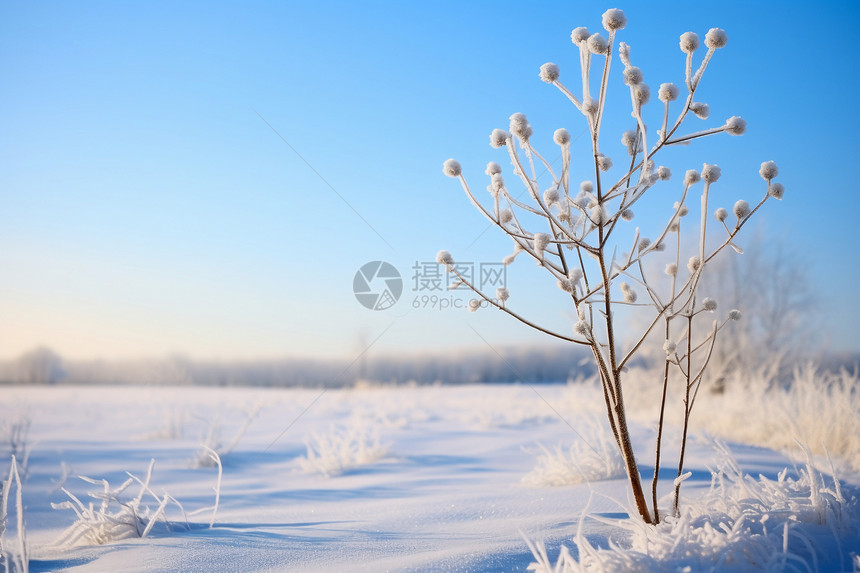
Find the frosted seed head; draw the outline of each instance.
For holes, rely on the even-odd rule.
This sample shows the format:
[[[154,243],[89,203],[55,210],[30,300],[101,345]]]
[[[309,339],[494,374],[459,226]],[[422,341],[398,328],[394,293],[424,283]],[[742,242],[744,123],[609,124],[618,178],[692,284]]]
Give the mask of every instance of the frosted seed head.
[[[671,178],[671,171],[668,167],[660,166],[657,170],[657,174],[661,180],[666,181]]]
[[[686,186],[692,185],[696,183],[700,180],[700,174],[695,170],[687,170],[685,174],[684,182]]]
[[[717,302],[710,298],[705,298],[702,302],[702,308],[706,311],[713,312],[717,307]]]
[[[676,85],[672,83],[662,83],[658,91],[658,99],[663,102],[674,101],[679,96],[679,91]]]
[[[568,144],[571,140],[571,136],[569,132],[565,128],[560,128],[555,131],[553,135],[553,139],[555,143],[561,146]]]
[[[677,212],[680,217],[686,216],[688,213],[688,208],[686,204],[681,204],[678,202],[674,202],[673,207]]]
[[[559,196],[558,189],[555,185],[545,191],[543,196],[544,202],[548,205],[553,205],[559,201]]]
[[[491,177],[496,174],[500,174],[502,170],[501,166],[498,163],[490,161],[487,165],[485,173]]]
[[[501,174],[497,173],[491,176],[491,184],[490,186],[493,191],[498,192],[502,190],[505,185],[504,180]]]
[[[588,337],[590,333],[590,327],[588,323],[584,320],[579,320],[574,324],[573,328],[574,332],[583,336]]]
[[[636,142],[637,132],[632,130],[629,130],[622,133],[621,143],[629,148],[634,146]]]
[[[607,211],[602,207],[598,205],[592,207],[590,211],[590,218],[592,222],[596,225],[606,224],[608,221],[608,216]]]
[[[677,347],[676,343],[670,340],[666,340],[663,345],[663,348],[667,355],[669,355],[674,354],[677,348]]]
[[[706,119],[709,117],[710,109],[708,104],[699,102],[694,102],[690,104],[690,109],[698,118],[702,119]]]
[[[723,47],[727,44],[728,38],[726,32],[719,28],[711,28],[705,36],[705,45],[711,49],[718,49]]]
[[[490,145],[494,148],[499,148],[505,146],[510,135],[509,133],[503,130],[499,129],[494,129],[490,135]]]
[[[607,40],[598,33],[594,33],[587,39],[587,48],[594,54],[604,55],[608,53],[609,47]]]
[[[543,233],[536,233],[533,239],[534,247],[535,251],[539,253],[545,250],[548,245],[550,241],[550,235]]]
[[[666,247],[665,243],[661,242],[659,242],[654,246],[654,250],[660,252],[664,251]]]
[[[682,51],[686,53],[691,53],[698,49],[699,45],[699,39],[697,35],[693,32],[686,32],[680,36],[680,40],[679,44]]]
[[[721,222],[725,221],[727,217],[728,214],[725,208],[720,207],[715,211],[714,215],[717,220]]]
[[[471,299],[468,304],[468,308],[467,306],[469,312],[476,312],[480,307],[482,303],[482,301],[478,299]]]
[[[503,302],[509,299],[510,295],[509,290],[505,287],[498,287],[496,291],[496,298]]]
[[[516,255],[512,254],[504,257],[502,261],[505,266],[507,266],[513,263],[515,259]]]
[[[677,274],[678,268],[677,264],[673,263],[668,263],[670,264],[667,264],[665,269],[665,273],[670,276],[676,276]]]
[[[624,69],[623,74],[625,84],[632,87],[641,83],[644,79],[643,74],[640,68],[635,66],[629,66]]]
[[[733,212],[738,219],[739,220],[743,219],[750,211],[749,204],[744,200],[738,200],[735,204],[733,208]]]
[[[559,67],[553,63],[549,62],[541,65],[539,76],[541,80],[547,83],[551,83],[559,79],[560,73]]]
[[[637,298],[636,292],[632,290],[632,288],[625,282],[620,283],[620,288],[624,297],[625,302],[630,303],[634,303]]]
[[[731,116],[726,122],[725,127],[725,131],[731,135],[738,136],[744,134],[746,129],[746,121],[738,116]]]
[[[450,252],[446,250],[440,250],[436,256],[436,262],[439,264],[443,264],[450,268],[450,266],[454,264],[454,260]]]
[[[499,214],[500,222],[503,223],[508,223],[513,219],[513,215],[511,210],[507,209],[502,209]]]
[[[602,16],[602,23],[605,30],[612,31],[623,29],[626,25],[627,19],[623,11],[616,8],[606,10]]]
[[[687,267],[690,273],[693,274],[699,269],[701,265],[701,259],[697,256],[692,256],[688,261]]]
[[[581,269],[577,267],[573,267],[575,268],[570,269],[568,273],[568,278],[571,282],[575,284],[582,278],[583,274]]]
[[[676,219],[676,221],[669,225],[669,231],[672,232],[678,232],[680,227],[679,223]]]
[[[582,110],[585,114],[589,115],[593,115],[597,113],[598,109],[598,102],[590,97],[584,97],[582,104]]]
[[[741,311],[737,309],[731,309],[728,315],[728,319],[736,321],[740,319],[742,315]]]
[[[601,171],[606,172],[610,170],[612,166],[612,159],[605,155],[599,154],[597,161],[598,167]]]
[[[527,141],[532,134],[532,129],[527,120],[526,116],[521,113],[514,113],[510,118],[510,126],[509,126],[511,133],[518,137],[522,140]]]
[[[641,83],[633,87],[633,96],[638,105],[643,105],[647,104],[650,99],[650,89],[647,84]]]
[[[634,212],[630,209],[625,209],[621,214],[621,218],[625,221],[631,221],[634,217]]]
[[[703,169],[701,174],[703,179],[707,182],[711,183],[716,182],[720,178],[721,174],[721,169],[717,165],[711,164],[704,164]]]
[[[768,195],[777,199],[780,200],[784,197],[784,186],[780,183],[773,183],[768,190]]]
[[[649,238],[645,237],[644,237],[639,241],[638,248],[640,252],[645,250],[650,246],[652,242]]]
[[[592,182],[588,181],[583,181],[580,185],[580,190],[585,193],[591,193],[593,190],[593,186]]]
[[[569,279],[557,279],[557,285],[559,289],[565,292],[572,293],[574,290],[573,285]]]
[[[759,172],[762,178],[768,181],[772,180],[774,178],[778,175],[778,168],[774,161],[767,161],[762,163]]]
[[[447,159],[443,164],[443,173],[450,177],[457,177],[461,175],[462,171],[461,166],[459,162],[453,159]]]
[[[589,30],[585,27],[577,27],[572,31],[571,36],[571,41],[576,45],[580,45],[587,41],[590,36]]]

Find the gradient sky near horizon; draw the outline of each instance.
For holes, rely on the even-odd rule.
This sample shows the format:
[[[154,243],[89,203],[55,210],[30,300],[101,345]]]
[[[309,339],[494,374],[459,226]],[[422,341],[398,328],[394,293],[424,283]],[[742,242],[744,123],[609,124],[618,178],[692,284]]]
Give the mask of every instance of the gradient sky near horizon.
[[[179,353],[203,359],[247,359],[291,356],[350,357],[372,342],[378,353],[540,343],[544,338],[499,313],[413,308],[422,292],[412,289],[412,266],[448,248],[459,261],[498,261],[510,252],[510,241],[487,227],[454,181],[442,176],[441,163],[450,156],[460,160],[474,188],[483,191],[485,162],[505,158],[488,146],[488,134],[515,112],[526,112],[535,130],[536,146],[552,154],[551,134],[558,126],[580,134],[584,121],[558,91],[537,79],[541,63],[557,62],[569,87],[578,86],[578,56],[568,37],[575,26],[601,31],[600,14],[617,4],[629,18],[620,35],[654,91],[662,81],[683,85],[683,55],[677,46],[680,33],[722,27],[729,33],[729,45],[716,54],[697,98],[711,104],[711,120],[690,119],[690,130],[716,126],[734,114],[750,122],[744,137],[717,136],[674,153],[667,163],[677,175],[706,161],[723,167],[716,202],[729,208],[738,197],[754,202],[765,189],[756,171],[763,160],[776,160],[786,192],[783,202],[769,202],[754,228],[807,270],[819,304],[821,341],[834,350],[859,351],[860,301],[850,291],[858,282],[856,169],[860,120],[856,55],[860,38],[860,6],[855,2],[639,2],[624,4],[565,2],[97,2],[2,2],[0,11],[0,358],[12,357],[41,344],[74,358],[119,358]],[[570,332],[571,308],[533,264],[522,261],[508,269],[512,305],[558,331]],[[388,260],[404,274],[404,296],[390,311],[370,311],[358,304],[352,292],[354,274],[362,263]],[[625,157],[619,134],[632,126],[617,59],[602,149],[612,157]],[[659,211],[636,213],[645,223]],[[469,298],[461,294],[444,294],[449,301]],[[659,116],[655,96],[649,111]]]

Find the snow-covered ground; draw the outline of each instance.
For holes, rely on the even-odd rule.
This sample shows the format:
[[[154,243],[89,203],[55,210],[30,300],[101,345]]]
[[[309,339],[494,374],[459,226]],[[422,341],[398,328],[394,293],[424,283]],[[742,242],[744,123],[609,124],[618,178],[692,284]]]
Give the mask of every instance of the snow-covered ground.
[[[2,481],[8,476],[13,435],[20,465],[30,571],[523,571],[536,560],[528,544],[544,545],[553,567],[563,545],[576,557],[585,548],[615,544],[632,551],[651,551],[650,557],[628,562],[641,568],[673,570],[713,562],[718,570],[762,570],[750,538],[766,538],[768,523],[780,541],[772,550],[783,557],[768,566],[777,570],[852,571],[852,553],[860,553],[855,497],[860,474],[837,459],[843,502],[838,502],[834,483],[826,473],[814,492],[787,494],[762,528],[748,499],[769,488],[778,494],[805,473],[803,459],[753,445],[728,443],[740,469],[752,476],[747,482],[732,482],[730,468],[721,493],[710,492],[713,468],[729,464],[724,453],[700,432],[689,442],[682,502],[692,508],[711,496],[707,515],[691,514],[674,527],[699,527],[696,540],[706,556],[680,555],[654,532],[624,529],[628,505],[626,482],[604,431],[600,397],[592,385],[368,387],[344,390],[164,387],[5,387],[0,395]],[[644,480],[650,484],[655,427],[634,423],[633,430]],[[661,507],[669,508],[679,430],[668,431]],[[3,548],[19,554],[15,486],[11,483]],[[121,486],[132,474],[145,483],[151,460],[155,460],[148,487],[135,507],[142,483],[134,481],[101,509],[101,499],[88,496]],[[723,512],[711,521],[737,530],[717,543],[703,526],[720,494]],[[122,526],[107,518],[126,519],[134,506],[142,519]],[[165,506],[144,538],[137,538],[163,501]],[[822,510],[817,523],[804,523],[809,508]],[[751,516],[744,524],[733,517],[731,505]],[[717,547],[715,557],[706,555],[709,542]],[[669,536],[668,524],[659,535]]]

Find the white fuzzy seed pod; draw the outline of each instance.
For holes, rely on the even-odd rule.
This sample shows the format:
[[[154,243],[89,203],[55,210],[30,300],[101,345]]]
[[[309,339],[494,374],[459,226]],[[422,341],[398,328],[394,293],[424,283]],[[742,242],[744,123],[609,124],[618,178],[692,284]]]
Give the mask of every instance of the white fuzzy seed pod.
[[[593,116],[597,113],[598,109],[598,102],[590,97],[584,97],[582,104],[582,111],[587,115]]]
[[[644,251],[650,246],[652,242],[649,238],[645,237],[644,237],[639,241],[638,248],[640,252]]]
[[[674,263],[670,263],[666,265],[665,272],[668,276],[676,276],[678,269],[678,265]]]
[[[746,128],[746,121],[738,116],[731,116],[726,122],[725,127],[725,131],[731,135],[735,136],[744,135]]]
[[[469,312],[476,312],[480,307],[482,303],[482,301],[478,299],[471,299],[468,304],[468,308],[467,306]]]
[[[490,145],[494,148],[499,148],[505,146],[510,135],[509,133],[503,130],[499,129],[494,129],[490,135]]]
[[[509,299],[510,295],[509,290],[505,287],[498,287],[496,291],[496,298],[501,301],[504,302]]]
[[[510,118],[510,126],[509,126],[511,133],[518,137],[522,140],[527,141],[532,134],[532,129],[527,120],[526,116],[521,113],[514,113]]]
[[[553,135],[553,139],[555,143],[561,146],[568,144],[571,140],[571,136],[567,129],[560,128],[555,131]]]
[[[698,49],[699,45],[699,39],[697,35],[693,32],[686,32],[680,36],[679,44],[682,51],[686,53],[691,53]]]
[[[631,66],[624,69],[623,74],[625,84],[629,86],[635,86],[639,84],[643,81],[643,74],[640,68],[635,66]]]
[[[516,255],[512,254],[504,257],[502,261],[505,266],[508,266],[514,262]]]
[[[568,279],[575,285],[583,276],[582,270],[577,267],[573,267],[575,268],[570,269],[568,273]]]
[[[690,104],[690,109],[698,118],[703,119],[708,119],[710,113],[710,109],[708,104],[699,102],[694,102]]]
[[[685,174],[684,180],[684,184],[688,186],[697,183],[700,179],[700,174],[695,170],[688,170]]]
[[[590,327],[588,323],[584,320],[579,320],[574,324],[573,328],[574,332],[583,336],[587,338],[590,334]]]
[[[689,211],[687,205],[685,204],[680,204],[679,202],[675,202],[673,205],[673,209],[675,209],[680,217],[683,217],[687,215]]]
[[[593,183],[590,181],[583,181],[580,185],[580,190],[585,193],[589,193],[593,192]]]
[[[611,158],[605,155],[600,154],[597,159],[597,163],[598,167],[601,171],[606,172],[610,170],[613,164]]]
[[[723,47],[727,44],[728,38],[726,32],[719,28],[711,28],[705,36],[705,45],[711,49],[718,49]]]
[[[545,204],[549,206],[554,204],[559,201],[559,196],[558,189],[555,185],[546,190],[543,196]]]
[[[443,164],[443,173],[450,177],[457,177],[461,175],[462,171],[461,166],[459,162],[453,159],[447,159]]]
[[[436,256],[436,262],[439,264],[443,264],[449,267],[454,264],[454,260],[450,252],[446,250],[440,250]]]
[[[567,279],[558,279],[557,284],[558,288],[563,291],[568,293],[572,293],[574,289],[573,284]]]
[[[540,254],[545,250],[549,243],[551,238],[548,234],[542,233],[536,233],[533,240],[534,246],[535,251]]]
[[[637,104],[641,106],[647,104],[650,99],[650,89],[646,83],[640,83],[633,88],[633,97]]]
[[[572,31],[571,36],[571,41],[576,45],[580,45],[587,41],[591,34],[589,32],[586,27],[577,27]]]
[[[701,259],[697,256],[691,256],[688,261],[687,267],[690,273],[693,274],[699,269],[701,265]]]
[[[541,66],[539,76],[541,80],[547,83],[551,83],[559,79],[560,73],[559,67],[555,64],[550,62],[547,62]]]
[[[625,221],[631,221],[634,217],[634,212],[630,209],[625,209],[621,214],[621,218]]]
[[[637,294],[632,289],[625,281],[620,284],[620,288],[624,297],[625,302],[630,303],[634,303],[637,298]]]
[[[627,19],[623,11],[616,8],[606,10],[602,16],[602,23],[604,28],[608,31],[615,31],[626,27]]]
[[[707,182],[711,183],[716,182],[720,178],[721,174],[721,169],[717,165],[713,164],[704,164],[703,169],[701,174],[703,179]]]
[[[735,204],[733,208],[733,212],[739,221],[749,214],[750,210],[749,204],[744,200],[738,200]]]
[[[596,225],[605,225],[608,221],[608,214],[605,208],[601,206],[597,205],[590,209],[590,218],[592,222]]]
[[[491,184],[490,186],[491,190],[497,193],[505,187],[505,183],[503,177],[500,173],[497,173],[491,176]]]
[[[500,222],[504,224],[509,222],[513,219],[513,215],[511,210],[507,209],[502,209],[499,214]]]
[[[667,355],[669,355],[674,354],[677,348],[677,347],[676,343],[670,340],[666,340],[663,345],[663,348]]]
[[[784,186],[780,183],[773,183],[768,190],[768,194],[776,199],[781,200],[784,195]]]
[[[778,175],[778,168],[774,161],[766,161],[761,164],[760,170],[760,174],[763,179],[770,181]]]
[[[729,312],[728,317],[731,321],[732,320],[736,321],[740,319],[742,315],[741,311],[737,309],[733,309]]]
[[[702,302],[702,306],[705,311],[713,312],[717,307],[717,302],[710,298],[705,298]]]
[[[496,174],[501,174],[502,170],[501,166],[498,163],[490,161],[487,165],[485,173],[491,177]]]
[[[608,53],[609,47],[607,40],[598,33],[594,33],[588,38],[587,43],[588,49],[594,54],[604,55]]]
[[[664,181],[668,181],[671,177],[671,170],[667,167],[661,166],[657,169],[657,173],[660,179]]]
[[[658,99],[663,102],[674,101],[679,96],[679,91],[676,85],[672,83],[662,83],[658,91]]]
[[[728,215],[727,210],[721,207],[715,211],[714,215],[717,220],[721,222],[725,221]]]

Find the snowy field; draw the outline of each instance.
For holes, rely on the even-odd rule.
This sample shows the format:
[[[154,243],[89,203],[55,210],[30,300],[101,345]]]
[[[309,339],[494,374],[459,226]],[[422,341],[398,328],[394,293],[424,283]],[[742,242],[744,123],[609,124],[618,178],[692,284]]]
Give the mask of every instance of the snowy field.
[[[600,394],[590,384],[370,387],[343,390],[161,387],[4,387],[0,396],[2,476],[8,476],[13,448],[19,459],[29,571],[304,571],[525,571],[544,547],[553,567],[562,547],[585,559],[582,548],[620,546],[592,557],[611,570],[790,570],[851,571],[860,552],[856,497],[860,476],[849,458],[835,459],[841,488],[834,484],[826,457],[815,458],[824,472],[811,483],[803,457],[732,440],[727,445],[748,479],[734,481],[729,467],[720,491],[712,491],[712,469],[731,465],[716,443],[700,432],[690,440],[682,502],[699,513],[687,515],[687,533],[624,528],[628,505],[623,469],[604,431]],[[21,555],[15,486],[8,486],[8,518],[2,546],[14,560]],[[633,425],[641,472],[650,485],[654,428],[639,421]],[[669,508],[679,431],[672,427],[667,438],[661,509]],[[748,500],[766,498],[770,507],[762,509]],[[125,491],[104,496],[130,479]]]

